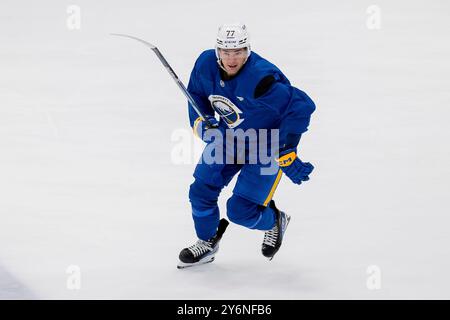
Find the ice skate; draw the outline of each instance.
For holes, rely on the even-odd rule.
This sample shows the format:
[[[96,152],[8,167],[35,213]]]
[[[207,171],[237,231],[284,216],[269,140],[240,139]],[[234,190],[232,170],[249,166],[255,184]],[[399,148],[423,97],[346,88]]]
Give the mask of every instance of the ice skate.
[[[277,218],[277,220],[275,225],[272,229],[265,232],[264,238],[262,246],[262,254],[270,260],[272,260],[274,256],[277,252],[281,246],[284,235],[290,220],[290,216],[281,211],[277,209],[273,200],[272,200],[269,205],[273,210],[274,208]]]
[[[212,262],[215,258],[215,254],[216,254],[219,248],[219,243],[229,223],[226,219],[221,219],[219,223],[218,229],[216,235],[206,241],[200,239],[193,245],[182,250],[179,255],[179,262],[177,266],[178,269],[181,269],[198,265],[200,265]]]

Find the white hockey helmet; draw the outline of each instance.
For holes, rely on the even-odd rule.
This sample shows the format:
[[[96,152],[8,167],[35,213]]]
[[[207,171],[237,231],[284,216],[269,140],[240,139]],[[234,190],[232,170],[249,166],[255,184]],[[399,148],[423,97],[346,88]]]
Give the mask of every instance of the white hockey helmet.
[[[250,56],[251,51],[250,46],[250,39],[245,24],[239,23],[234,23],[230,24],[224,24],[219,27],[217,37],[215,48],[216,56],[218,60],[219,58],[218,48],[225,49],[232,49],[247,48],[247,57]]]

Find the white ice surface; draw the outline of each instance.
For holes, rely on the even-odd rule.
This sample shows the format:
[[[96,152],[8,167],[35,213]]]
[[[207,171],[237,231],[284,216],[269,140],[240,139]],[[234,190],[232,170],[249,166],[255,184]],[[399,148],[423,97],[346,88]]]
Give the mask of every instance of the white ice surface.
[[[366,26],[368,1],[157,1],[0,1],[0,299],[112,299],[343,299],[450,298],[449,165],[450,78],[449,1],[376,1],[381,10],[381,30],[369,30]],[[215,262],[195,269],[176,270],[178,251],[195,240],[188,199],[188,190],[196,160],[177,166],[171,160],[174,130],[189,130],[185,99],[150,49],[132,40],[108,36],[110,32],[127,33],[157,44],[185,84],[198,53],[213,46],[217,26],[224,21],[245,21],[251,33],[253,49],[279,66],[295,85],[309,93],[317,105],[308,133],[301,139],[301,157],[317,166],[309,182],[297,187],[284,177],[275,195],[278,205],[293,216],[282,249],[271,263],[259,253],[263,234],[230,224]],[[68,30],[66,9],[72,3],[81,7],[81,30]],[[381,290],[368,290],[366,269],[373,264],[381,268]],[[81,271],[81,290],[68,290],[68,266],[77,264]],[[219,202],[224,216],[224,203],[231,194],[233,183],[223,193]]]

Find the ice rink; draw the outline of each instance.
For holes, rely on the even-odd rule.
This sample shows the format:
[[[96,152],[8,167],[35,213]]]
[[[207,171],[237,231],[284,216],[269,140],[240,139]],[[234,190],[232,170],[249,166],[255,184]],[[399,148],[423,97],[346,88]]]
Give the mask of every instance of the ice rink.
[[[450,55],[449,1],[323,1],[211,1],[136,1],[49,1],[1,0],[0,5],[0,299],[450,299],[450,181]],[[132,40],[110,36],[110,32],[133,34],[157,45],[186,85],[196,57],[204,50],[214,46],[217,28],[222,22],[245,21],[251,35],[252,49],[280,67],[294,85],[307,92],[317,105],[309,130],[302,138],[299,157],[316,165],[310,181],[299,186],[283,178],[274,196],[279,207],[293,216],[282,247],[273,261],[269,262],[259,252],[264,233],[230,224],[213,264],[177,271],[178,251],[196,241],[187,194],[197,160],[195,151],[181,160],[174,151],[181,135],[190,145],[199,147],[190,133],[186,100],[154,54],[148,48]],[[233,181],[220,197],[221,215],[226,218],[225,202],[232,193]]]

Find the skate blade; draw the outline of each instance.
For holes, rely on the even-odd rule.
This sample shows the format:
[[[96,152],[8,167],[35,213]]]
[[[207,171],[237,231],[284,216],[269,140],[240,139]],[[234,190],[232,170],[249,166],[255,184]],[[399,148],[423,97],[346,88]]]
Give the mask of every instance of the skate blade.
[[[215,258],[214,256],[210,257],[206,257],[202,260],[199,261],[195,263],[185,263],[181,261],[180,260],[177,266],[178,269],[183,269],[188,268],[205,264],[213,262]]]

